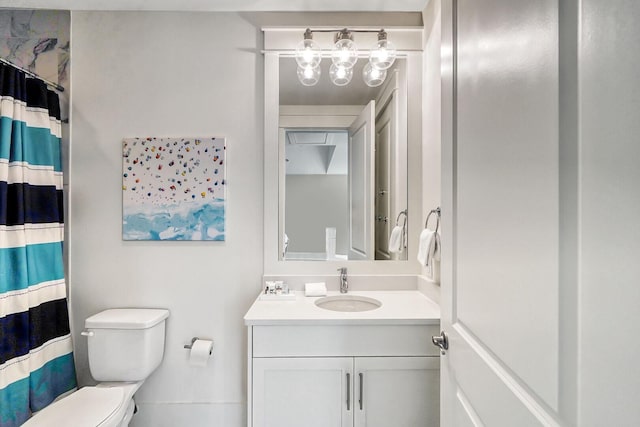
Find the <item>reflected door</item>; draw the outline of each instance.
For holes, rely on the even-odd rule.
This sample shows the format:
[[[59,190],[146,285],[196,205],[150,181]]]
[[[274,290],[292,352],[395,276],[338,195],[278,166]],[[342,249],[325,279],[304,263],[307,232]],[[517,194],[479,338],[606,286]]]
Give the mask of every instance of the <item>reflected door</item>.
[[[377,118],[375,127],[376,131],[375,136],[375,243],[375,260],[388,260],[392,258],[389,249],[390,225],[392,223],[391,205],[390,198],[391,192],[392,124],[391,103],[386,106],[381,114]]]
[[[349,259],[355,259],[374,260],[374,199],[373,195],[374,177],[374,138],[375,116],[375,101],[371,100],[349,128],[349,163],[348,174],[349,196]]]

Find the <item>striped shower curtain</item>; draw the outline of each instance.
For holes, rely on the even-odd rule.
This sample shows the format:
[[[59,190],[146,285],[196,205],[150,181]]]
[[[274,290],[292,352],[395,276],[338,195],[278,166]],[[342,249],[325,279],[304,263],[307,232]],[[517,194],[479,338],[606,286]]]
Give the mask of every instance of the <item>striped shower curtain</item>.
[[[76,387],[69,323],[62,252],[64,231],[62,201],[63,184],[60,147],[60,110],[58,96],[38,80],[25,78],[24,73],[0,63],[0,427],[19,426],[35,411],[42,409],[60,395]]]

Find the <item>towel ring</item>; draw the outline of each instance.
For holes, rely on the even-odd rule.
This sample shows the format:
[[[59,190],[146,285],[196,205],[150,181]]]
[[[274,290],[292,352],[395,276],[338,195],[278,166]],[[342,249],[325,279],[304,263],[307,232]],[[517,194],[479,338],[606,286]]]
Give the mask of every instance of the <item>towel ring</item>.
[[[428,228],[429,218],[430,220],[431,215],[435,213],[436,215],[437,224],[436,225],[435,232],[437,232],[439,228],[440,219],[441,215],[441,210],[439,206],[438,208],[431,210],[427,216],[425,223],[425,227],[423,228]]]
[[[407,220],[408,214],[407,215],[407,210],[402,210],[398,215],[395,223],[397,227],[399,224],[399,220],[402,215],[404,215],[403,229],[405,227],[406,227]]]

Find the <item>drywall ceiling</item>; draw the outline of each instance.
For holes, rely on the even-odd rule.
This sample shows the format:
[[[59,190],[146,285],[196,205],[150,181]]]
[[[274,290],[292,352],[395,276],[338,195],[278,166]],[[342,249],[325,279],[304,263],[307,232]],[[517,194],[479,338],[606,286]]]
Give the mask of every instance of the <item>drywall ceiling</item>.
[[[357,11],[391,12],[395,11],[410,12],[421,12],[430,0],[286,0],[0,0],[0,7],[15,8],[57,9],[80,10],[146,10],[169,11],[253,11],[257,12],[276,11],[288,12]]]

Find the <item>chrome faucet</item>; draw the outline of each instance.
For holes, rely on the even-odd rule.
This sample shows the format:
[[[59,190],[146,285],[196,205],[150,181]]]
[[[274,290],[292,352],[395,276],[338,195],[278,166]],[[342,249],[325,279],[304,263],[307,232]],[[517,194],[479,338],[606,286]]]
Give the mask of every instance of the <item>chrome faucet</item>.
[[[347,267],[343,267],[336,270],[340,272],[340,292],[343,293],[347,293],[348,291],[347,271]]]

